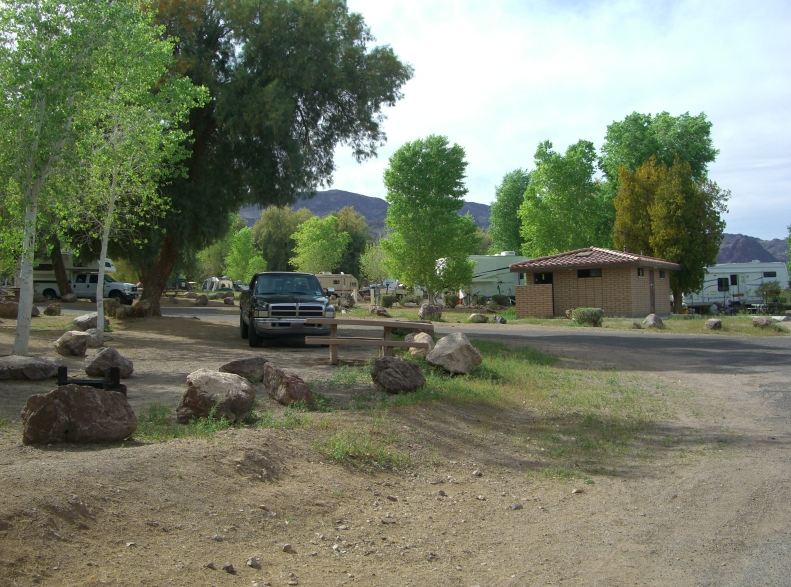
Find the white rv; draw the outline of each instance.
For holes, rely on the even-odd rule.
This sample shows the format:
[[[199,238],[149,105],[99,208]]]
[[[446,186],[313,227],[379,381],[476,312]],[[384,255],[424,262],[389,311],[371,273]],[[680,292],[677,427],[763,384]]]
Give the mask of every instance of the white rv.
[[[684,296],[684,302],[688,308],[707,309],[716,304],[723,308],[732,307],[737,308],[749,305],[762,303],[763,299],[755,290],[764,283],[779,282],[783,290],[789,287],[789,274],[786,264],[781,262],[765,262],[753,261],[749,263],[739,263],[719,264],[708,267],[703,288],[698,292]]]
[[[516,255],[515,251],[504,251],[496,255],[472,255],[467,258],[476,262],[470,293],[474,296],[481,296],[490,297],[494,295],[506,295],[515,300],[516,286],[524,284],[524,273],[510,273],[510,264],[528,260],[527,257]]]

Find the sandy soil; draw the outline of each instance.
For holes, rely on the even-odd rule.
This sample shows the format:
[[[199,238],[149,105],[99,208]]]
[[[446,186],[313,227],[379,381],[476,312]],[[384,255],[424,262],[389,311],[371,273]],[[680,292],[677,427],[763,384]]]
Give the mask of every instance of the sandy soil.
[[[679,439],[673,446],[629,463],[613,476],[595,476],[595,484],[548,480],[529,474],[546,466],[547,460],[508,441],[517,433],[529,434],[529,417],[492,409],[465,409],[435,405],[388,411],[382,415],[416,463],[406,471],[366,473],[326,463],[312,447],[312,430],[237,429],[221,433],[212,440],[182,440],[147,444],[23,447],[17,416],[28,395],[52,389],[52,383],[0,382],[0,414],[13,422],[0,436],[0,585],[602,585],[785,585],[791,576],[791,525],[787,370],[761,374],[723,369],[700,375],[641,351],[613,353],[606,348],[586,347],[583,341],[566,353],[572,366],[585,348],[585,366],[626,368],[675,386],[693,398],[674,420],[660,424],[656,434]],[[167,318],[121,324],[108,343],[136,362],[134,376],[127,381],[130,402],[137,411],[153,401],[174,405],[183,393],[186,374],[200,367],[213,368],[251,352],[232,326],[184,318]],[[309,380],[329,379],[336,372],[327,363],[327,349],[292,346],[254,350]],[[51,333],[34,333],[31,354],[51,356]],[[0,354],[10,353],[14,321],[0,324]],[[371,350],[343,351],[346,361],[371,355]],[[368,418],[351,412],[332,412],[327,418]],[[70,373],[76,375],[83,361],[69,359]],[[260,569],[245,565],[253,555],[260,560]],[[349,390],[338,389],[332,399],[340,402]],[[232,563],[234,575],[220,569],[224,563]],[[283,551],[284,544],[293,545],[294,555]],[[562,345],[549,349],[564,355]]]

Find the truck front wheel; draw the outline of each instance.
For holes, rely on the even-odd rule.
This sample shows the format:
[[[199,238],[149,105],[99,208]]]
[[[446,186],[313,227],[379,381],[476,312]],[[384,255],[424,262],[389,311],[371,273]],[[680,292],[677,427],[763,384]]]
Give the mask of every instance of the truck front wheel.
[[[261,338],[258,334],[255,328],[255,325],[251,322],[248,329],[248,342],[250,347],[260,347],[262,342]]]
[[[46,300],[52,300],[58,298],[57,294],[54,289],[49,288],[44,290],[42,294]]]

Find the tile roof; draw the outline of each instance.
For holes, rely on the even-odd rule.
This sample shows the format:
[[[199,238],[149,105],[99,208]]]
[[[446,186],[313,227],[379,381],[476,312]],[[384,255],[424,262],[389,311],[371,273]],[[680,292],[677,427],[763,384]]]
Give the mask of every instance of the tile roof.
[[[616,266],[639,267],[653,267],[671,270],[679,270],[681,265],[665,260],[626,252],[594,247],[589,247],[554,255],[541,257],[511,264],[510,272],[523,272],[541,269],[568,269],[582,267],[603,267]]]

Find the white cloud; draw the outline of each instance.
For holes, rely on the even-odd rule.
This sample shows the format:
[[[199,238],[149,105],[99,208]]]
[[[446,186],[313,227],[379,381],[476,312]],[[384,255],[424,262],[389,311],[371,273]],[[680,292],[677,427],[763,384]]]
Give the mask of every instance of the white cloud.
[[[393,151],[405,142],[434,133],[444,134],[467,151],[469,200],[491,203],[495,187],[505,173],[518,167],[531,167],[537,143],[549,138],[559,150],[580,139],[591,140],[600,148],[608,124],[633,112],[706,113],[713,124],[713,139],[722,154],[710,168],[710,177],[732,192],[727,230],[767,238],[784,236],[790,220],[788,188],[791,178],[791,34],[791,6],[781,2],[596,2],[592,1],[494,2],[435,0],[348,0],[350,10],[362,13],[379,44],[390,44],[401,58],[415,66],[415,76],[404,88],[405,98],[387,113],[385,128],[389,140],[377,159],[358,165],[343,148],[338,150],[334,187],[384,198],[382,174]]]

